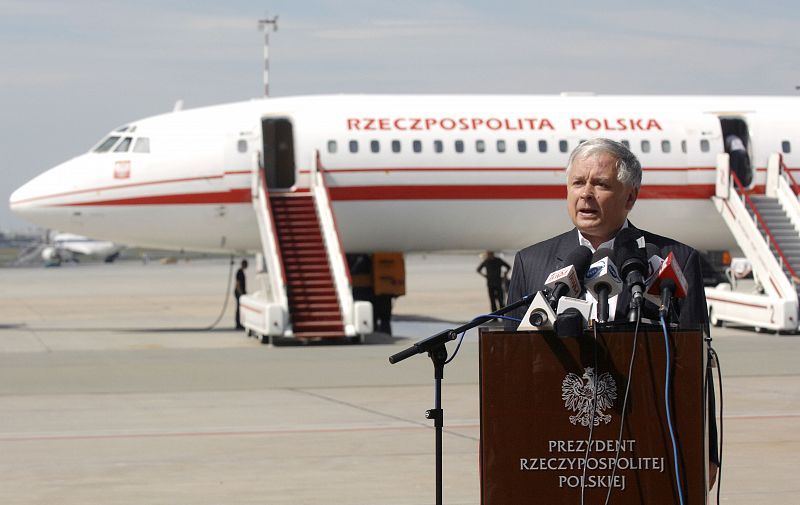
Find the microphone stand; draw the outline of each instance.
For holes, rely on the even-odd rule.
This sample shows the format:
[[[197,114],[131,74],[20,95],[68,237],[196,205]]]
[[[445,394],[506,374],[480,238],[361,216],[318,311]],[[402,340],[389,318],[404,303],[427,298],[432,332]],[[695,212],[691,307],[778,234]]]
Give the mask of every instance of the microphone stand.
[[[434,403],[434,408],[426,411],[425,418],[434,421],[435,432],[436,482],[436,505],[443,505],[443,492],[442,461],[443,457],[442,438],[444,422],[444,414],[441,404],[441,384],[444,374],[444,366],[447,360],[447,354],[446,343],[456,339],[458,335],[493,319],[517,308],[531,303],[535,294],[525,296],[516,302],[491,313],[474,319],[470,322],[456,328],[445,330],[417,342],[404,350],[389,357],[390,364],[395,364],[412,356],[426,352],[432,361],[434,368],[434,386],[435,390]]]

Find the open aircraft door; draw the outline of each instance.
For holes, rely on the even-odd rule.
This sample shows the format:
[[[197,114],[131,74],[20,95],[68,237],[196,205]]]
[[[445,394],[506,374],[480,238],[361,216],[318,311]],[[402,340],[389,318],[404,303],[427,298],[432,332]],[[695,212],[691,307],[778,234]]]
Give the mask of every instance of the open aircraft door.
[[[265,171],[267,187],[271,190],[290,190],[296,183],[296,173],[293,129],[292,122],[287,118],[262,118],[262,140],[263,166]]]

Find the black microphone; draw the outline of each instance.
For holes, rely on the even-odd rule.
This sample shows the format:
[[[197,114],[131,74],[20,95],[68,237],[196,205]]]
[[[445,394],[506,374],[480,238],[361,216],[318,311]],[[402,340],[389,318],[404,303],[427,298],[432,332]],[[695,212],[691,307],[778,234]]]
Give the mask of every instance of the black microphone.
[[[545,281],[545,286],[551,289],[551,306],[555,308],[560,298],[564,296],[568,296],[577,297],[582,291],[583,280],[591,263],[592,252],[588,247],[580,245],[565,258],[564,267],[551,273]]]
[[[646,277],[648,273],[648,260],[643,237],[640,231],[630,228],[625,228],[618,233],[615,240],[616,263],[619,267],[623,279],[631,294],[628,317],[629,321],[636,321],[637,310],[642,304]]]
[[[666,320],[670,312],[670,304],[676,292],[677,286],[674,280],[670,278],[666,278],[660,281],[661,297],[661,305],[659,309],[659,313]]]
[[[611,249],[601,248],[595,252],[592,258],[592,263],[585,277],[585,281],[586,289],[592,293],[597,300],[597,322],[607,322],[609,318],[609,298],[616,296],[622,291],[623,284],[615,265],[612,260],[611,256],[613,252]]]

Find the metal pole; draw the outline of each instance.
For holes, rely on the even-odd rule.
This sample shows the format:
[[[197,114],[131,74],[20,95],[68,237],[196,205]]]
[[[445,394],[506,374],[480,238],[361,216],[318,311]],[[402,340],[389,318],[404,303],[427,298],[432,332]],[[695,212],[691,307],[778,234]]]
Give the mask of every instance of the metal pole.
[[[265,34],[264,41],[264,68],[263,73],[264,93],[264,97],[269,97],[269,39],[270,27],[276,32],[278,28],[277,23],[278,15],[270,19],[266,18],[258,21],[258,26],[259,30],[263,30]]]

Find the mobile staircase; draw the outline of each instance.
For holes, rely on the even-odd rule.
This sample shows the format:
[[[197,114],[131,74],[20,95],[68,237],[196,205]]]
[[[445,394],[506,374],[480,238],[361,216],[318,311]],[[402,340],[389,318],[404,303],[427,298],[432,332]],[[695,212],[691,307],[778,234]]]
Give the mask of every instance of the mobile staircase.
[[[243,296],[240,300],[242,322],[249,334],[259,337],[265,343],[271,343],[277,338],[291,338],[303,341],[346,338],[363,342],[364,337],[373,331],[372,305],[368,302],[354,301],[350,276],[331,205],[322,167],[316,152],[316,167],[312,170],[310,191],[272,192],[268,191],[263,169],[253,170],[251,197],[257,220],[262,246],[261,255],[266,272],[258,277],[262,289],[252,295]]]
[[[717,162],[717,177],[714,204],[752,266],[756,289],[749,293],[736,291],[736,281],[705,289],[711,323],[719,327],[724,321],[754,327],[757,331],[770,330],[795,334],[798,330],[800,287],[800,219],[799,186],[784,165],[780,154],[774,153],[769,159],[765,195],[749,195],[736,175],[730,172],[728,154],[719,154]]]

